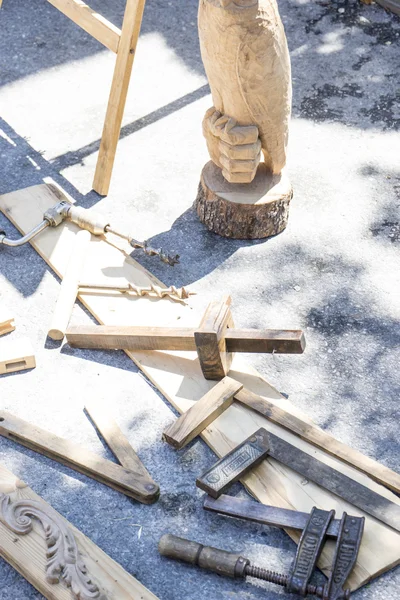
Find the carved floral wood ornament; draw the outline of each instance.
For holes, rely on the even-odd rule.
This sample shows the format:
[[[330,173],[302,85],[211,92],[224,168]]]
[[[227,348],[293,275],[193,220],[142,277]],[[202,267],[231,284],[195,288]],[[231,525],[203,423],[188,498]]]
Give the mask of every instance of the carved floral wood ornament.
[[[107,600],[107,597],[91,579],[86,567],[80,555],[76,541],[71,531],[60,518],[39,501],[29,500],[21,500],[13,501],[9,495],[0,493],[0,521],[14,533],[18,535],[27,535],[33,530],[33,519],[37,520],[43,528],[46,544],[48,549],[46,555],[47,559],[46,580],[52,584],[57,584],[63,581],[71,590],[74,600]]]

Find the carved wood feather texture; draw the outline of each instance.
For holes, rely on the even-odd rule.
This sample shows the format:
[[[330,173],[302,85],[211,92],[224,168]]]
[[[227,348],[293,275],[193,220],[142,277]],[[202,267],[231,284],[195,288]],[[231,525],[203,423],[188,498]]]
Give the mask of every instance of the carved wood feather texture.
[[[76,541],[71,531],[57,515],[52,513],[49,508],[38,501],[30,500],[21,500],[13,501],[9,495],[0,493],[0,521],[13,532],[18,535],[27,535],[33,530],[33,519],[37,520],[42,526],[47,547],[46,580],[52,584],[58,584],[61,580],[71,590],[74,600],[107,600],[107,597],[91,579],[86,567],[80,555]]]

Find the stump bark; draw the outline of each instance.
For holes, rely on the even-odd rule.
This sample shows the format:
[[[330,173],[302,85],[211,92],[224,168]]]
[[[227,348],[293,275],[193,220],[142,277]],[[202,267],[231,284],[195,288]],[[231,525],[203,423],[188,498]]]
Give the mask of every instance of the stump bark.
[[[264,162],[259,165],[255,178],[251,183],[239,184],[232,184],[225,180],[220,169],[210,160],[203,169],[196,199],[194,205],[200,220],[205,224],[208,229],[224,237],[239,239],[254,239],[270,237],[282,232],[286,227],[288,220],[290,201],[293,195],[292,187],[284,172],[278,175],[269,173]]]

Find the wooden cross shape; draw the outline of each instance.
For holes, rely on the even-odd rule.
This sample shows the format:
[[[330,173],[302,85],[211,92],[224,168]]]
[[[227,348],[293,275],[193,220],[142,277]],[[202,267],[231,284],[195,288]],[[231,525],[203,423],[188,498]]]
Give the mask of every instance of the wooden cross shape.
[[[229,372],[234,352],[285,353],[298,354],[304,352],[305,340],[302,330],[240,329],[235,329],[230,308],[231,299],[228,295],[221,300],[210,303],[198,328],[137,327],[133,326],[94,326],[72,327],[67,330],[66,337],[70,346],[83,348],[138,350],[150,350],[197,351],[204,378],[211,380],[220,380]]]

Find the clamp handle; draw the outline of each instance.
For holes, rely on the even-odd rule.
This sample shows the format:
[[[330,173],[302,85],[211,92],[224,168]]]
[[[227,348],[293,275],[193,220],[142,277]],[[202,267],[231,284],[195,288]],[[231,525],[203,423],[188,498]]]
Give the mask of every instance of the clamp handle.
[[[161,555],[170,558],[192,564],[221,575],[233,578],[245,578],[246,567],[250,564],[249,560],[237,554],[218,549],[211,547],[203,546],[202,544],[169,534],[165,534],[161,538],[159,542],[158,548]]]

